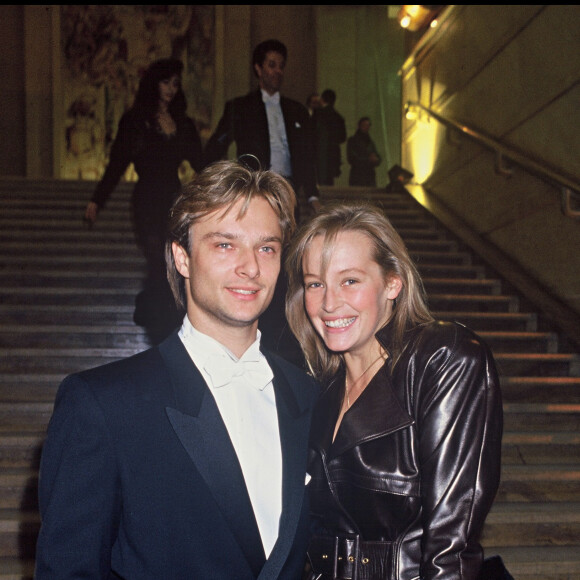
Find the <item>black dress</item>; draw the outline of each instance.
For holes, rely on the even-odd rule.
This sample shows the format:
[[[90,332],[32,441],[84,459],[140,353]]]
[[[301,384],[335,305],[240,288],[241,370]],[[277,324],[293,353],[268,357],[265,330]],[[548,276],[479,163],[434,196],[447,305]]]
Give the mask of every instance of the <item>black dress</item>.
[[[141,302],[151,303],[152,311],[148,313],[136,311],[136,322],[145,326],[149,325],[146,319],[151,316],[164,320],[163,307],[159,307],[160,299],[165,302],[170,300],[165,271],[164,248],[166,237],[166,222],[169,210],[180,187],[178,172],[180,164],[186,159],[196,172],[202,169],[202,150],[201,141],[193,121],[188,117],[176,120],[176,132],[170,135],[163,133],[148,119],[134,110],[129,110],[120,120],[117,135],[111,149],[110,160],[104,175],[96,188],[92,199],[102,210],[130,163],[134,164],[138,179],[132,194],[132,218],[137,241],[147,259],[148,273],[144,295],[140,296]]]

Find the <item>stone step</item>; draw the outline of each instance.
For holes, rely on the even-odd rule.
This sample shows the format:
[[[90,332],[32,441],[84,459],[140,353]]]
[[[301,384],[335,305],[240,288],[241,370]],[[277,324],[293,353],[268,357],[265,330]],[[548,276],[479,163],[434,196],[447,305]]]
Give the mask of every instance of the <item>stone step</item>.
[[[0,470],[29,469],[38,469],[39,465],[41,451],[45,438],[46,427],[38,432],[25,434],[19,433],[0,433]],[[15,508],[22,502],[19,499]]]
[[[522,331],[533,332],[537,331],[538,325],[538,318],[536,313],[528,312],[480,312],[433,310],[433,316],[438,319],[442,320],[459,322],[467,326],[476,332],[484,330],[485,331],[497,330],[508,331]]]
[[[420,229],[431,230],[433,229],[433,220],[422,214],[415,213],[415,215],[410,214],[394,216],[389,216],[392,224],[398,232],[416,228]]]
[[[134,324],[120,325],[122,324],[96,325],[85,326],[81,325],[55,325],[24,324],[20,325],[0,325],[0,348],[30,348],[49,347],[57,345],[61,348],[131,348],[143,350],[150,346],[150,342],[144,330]]]
[[[542,502],[538,503],[495,503],[488,515],[484,528],[481,540],[484,548],[498,548],[527,546],[531,547],[548,546],[572,546],[576,544],[580,535],[580,502],[572,502],[548,504]]]
[[[36,539],[40,525],[40,519],[37,513],[32,511],[14,510],[8,510],[0,509],[0,561],[4,558],[13,558],[17,557],[27,560],[33,559],[35,554],[35,549]]]
[[[36,290],[45,292],[49,289],[73,288],[78,290],[102,288],[129,289],[137,291],[143,287],[143,277],[141,272],[132,270],[114,271],[101,271],[88,267],[82,269],[66,270],[61,267],[52,269],[36,270],[34,274],[34,287],[30,288],[31,279],[30,272],[10,267],[0,270],[0,292],[8,293],[25,289],[28,294]]]
[[[423,279],[430,277],[440,277],[449,276],[454,278],[459,277],[463,279],[484,279],[486,270],[484,266],[475,264],[464,265],[460,264],[451,264],[423,263],[418,265],[418,268]]]
[[[386,213],[389,220],[397,227],[396,224],[399,220],[408,220],[417,221],[429,219],[429,217],[425,210],[419,205],[410,204],[408,205],[403,205],[397,204],[390,207],[381,199],[381,204]]]
[[[0,518],[5,510],[15,510],[20,509],[25,512],[37,512],[38,508],[38,469],[34,464],[30,466],[16,467],[5,467],[0,473]]]
[[[34,561],[30,559],[26,560],[18,558],[0,557],[0,580],[33,580],[34,572]]]
[[[472,261],[471,253],[465,251],[449,252],[423,251],[408,252],[418,268],[421,269],[424,264],[434,264],[443,265],[447,264],[462,265],[471,265]]]
[[[437,277],[423,276],[423,283],[428,294],[432,293],[439,294],[461,294],[466,293],[483,294],[483,293],[497,296],[501,294],[502,284],[500,280],[496,279],[474,278]]]
[[[580,356],[575,353],[530,353],[516,352],[510,353],[502,352],[494,353],[494,358],[500,375],[505,376],[580,376]]]
[[[508,403],[504,403],[504,431],[511,431],[566,432],[573,432],[580,431],[580,404],[572,404]]]
[[[25,308],[29,305],[76,306],[89,308],[96,303],[102,306],[124,306],[129,307],[134,304],[139,288],[128,288],[104,287],[98,286],[90,288],[64,287],[45,287],[41,286],[37,288],[23,287],[17,289],[13,288],[0,287],[0,303],[6,306],[13,305]]]
[[[61,372],[28,374],[22,373],[4,373],[0,374],[0,402],[4,403],[33,402],[50,402],[54,401],[57,388],[60,383],[68,373],[63,370]]]
[[[123,255],[133,257],[137,257],[142,254],[133,241],[125,243],[121,242],[109,242],[97,239],[73,244],[64,242],[15,241],[3,243],[2,252],[12,255],[34,254],[38,256],[51,257],[56,255],[61,256],[99,256],[97,257]],[[3,261],[1,256],[0,260]]]
[[[493,353],[501,353],[503,352],[537,354],[557,354],[559,351],[559,337],[557,333],[550,331],[526,332],[479,331],[478,334],[492,349]]]
[[[105,229],[100,227],[98,232],[84,228],[79,228],[77,222],[76,227],[66,227],[66,224],[55,222],[51,228],[30,228],[18,227],[12,222],[12,228],[2,227],[2,222],[0,219],[0,241],[4,244],[8,242],[20,242],[27,241],[33,243],[54,242],[65,243],[73,243],[91,241],[97,236],[100,240],[110,242],[135,243],[135,237],[131,230],[125,227],[114,227],[110,226]]]
[[[530,465],[503,463],[501,471],[501,477],[499,489],[495,499],[494,505],[506,502],[521,502],[525,504],[529,502],[544,502],[548,504],[563,502],[577,502],[580,497],[580,468],[577,462],[569,464]]]
[[[447,234],[435,225],[437,224],[432,224],[421,228],[411,225],[398,228],[398,232],[404,240],[444,240],[448,239]]]
[[[506,547],[499,548],[491,547],[484,552],[486,556],[500,555],[515,580],[578,580],[580,576],[580,551],[577,546],[547,546],[537,547],[516,547],[512,548]]]
[[[0,179],[0,192],[4,195],[9,196],[11,195],[25,198],[32,197],[40,199],[52,199],[58,196],[67,196],[75,199],[84,195],[91,196],[97,182],[92,180],[58,179],[42,178],[38,179],[34,178],[24,178],[12,176],[2,176]],[[134,186],[134,182],[122,180],[117,186],[114,193],[115,197],[125,195],[129,195]]]
[[[12,349],[0,348],[0,373],[17,372],[30,373],[34,372],[38,373],[42,372],[53,373],[66,369],[67,373],[88,369],[115,361],[135,354],[143,350],[138,348],[112,349],[100,348],[78,349],[44,348],[36,349],[32,348]]]
[[[4,438],[7,435],[26,435],[42,433],[46,428],[52,414],[53,408],[53,401],[47,402],[4,402],[0,403],[0,436],[2,436],[2,441],[16,443],[13,437]]]
[[[83,228],[88,226],[83,222],[83,218],[87,201],[74,205],[64,202],[62,208],[53,208],[53,209],[41,207],[37,208],[33,207],[29,208],[13,208],[3,217],[10,217],[17,220],[28,220],[33,223],[36,220],[46,220],[47,212],[50,211],[51,219],[58,221],[64,221],[76,222],[76,227]],[[105,208],[101,213],[93,229],[99,227],[100,218],[106,216],[108,220],[114,220],[118,223],[131,224],[131,212],[128,204],[120,208]]]
[[[357,186],[353,186],[337,188],[329,186],[320,186],[319,189],[322,200],[326,202],[334,200],[350,200],[354,199],[364,201],[380,201],[384,207],[388,207],[392,205],[396,206],[403,202],[407,205],[412,205],[417,207],[418,203],[411,197],[405,194],[404,196],[399,192],[388,192],[383,188],[377,188]]]
[[[0,238],[3,244],[9,241],[15,242],[24,239],[38,240],[45,236],[51,240],[60,238],[64,242],[81,238],[85,238],[91,240],[97,237],[107,238],[119,236],[128,240],[134,240],[130,216],[128,215],[99,216],[99,220],[94,226],[90,228],[76,216],[74,219],[40,218],[34,220],[22,219],[12,219],[0,218]]]
[[[454,253],[460,250],[459,245],[455,240],[443,239],[430,240],[420,239],[415,239],[408,237],[405,238],[405,243],[408,249],[409,253],[422,252],[424,251],[429,252],[449,252]]]
[[[44,256],[28,256],[20,259],[16,256],[0,258],[3,270],[12,271],[18,268],[19,272],[29,276],[28,282],[38,269],[60,270],[58,269],[69,268],[73,271],[81,273],[90,272],[108,275],[115,275],[121,273],[125,273],[131,276],[145,278],[146,272],[146,265],[143,256],[132,255],[134,256],[120,256],[116,260],[114,256],[105,257],[101,256],[54,256],[50,257],[50,262],[47,266],[48,257]]]
[[[542,353],[557,353],[559,340],[557,334],[553,332],[517,332],[495,331],[479,331],[477,334],[490,346],[495,353],[504,351],[511,352]]]
[[[53,198],[45,196],[36,196],[29,194],[22,197],[3,198],[2,203],[6,215],[14,216],[17,215],[26,216],[26,212],[42,217],[42,211],[45,215],[56,216],[61,216],[66,214],[73,210],[77,213],[82,215],[92,194],[87,195],[73,196],[67,194],[57,195]],[[124,196],[118,197],[115,195],[107,202],[106,211],[116,214],[130,209],[130,196]]]
[[[518,296],[506,295],[468,294],[455,293],[457,294],[444,294],[428,293],[427,300],[430,307],[438,311],[470,312],[487,313],[491,312],[512,313],[517,313],[519,310],[519,300]]]
[[[514,432],[504,431],[502,441],[502,464],[542,465],[557,464],[577,464],[580,470],[580,432],[552,432],[522,431]]]
[[[530,377],[501,377],[502,394],[504,403],[534,403],[538,402],[547,403],[557,403],[580,404],[580,377],[540,377],[532,376]]]
[[[133,321],[134,306],[111,306],[93,305],[89,307],[74,305],[48,305],[28,304],[26,307],[0,304],[0,318],[7,324],[51,324],[58,320],[59,324],[82,325],[98,325],[119,323],[125,325],[130,325]]]

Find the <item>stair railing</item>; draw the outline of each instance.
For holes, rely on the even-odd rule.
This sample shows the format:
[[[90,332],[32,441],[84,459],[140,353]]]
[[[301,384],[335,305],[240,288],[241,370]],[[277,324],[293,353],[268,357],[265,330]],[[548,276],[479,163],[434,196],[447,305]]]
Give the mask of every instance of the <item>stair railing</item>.
[[[412,111],[418,111],[427,115],[442,124],[450,131],[454,131],[466,136],[481,145],[495,153],[496,163],[496,172],[507,177],[511,176],[512,172],[506,161],[519,166],[548,183],[561,189],[561,206],[563,214],[572,218],[580,218],[580,210],[572,209],[572,199],[580,200],[580,182],[561,174],[547,165],[537,161],[515,149],[487,136],[480,132],[437,113],[430,108],[416,102],[409,101],[405,106],[405,114],[409,115]]]

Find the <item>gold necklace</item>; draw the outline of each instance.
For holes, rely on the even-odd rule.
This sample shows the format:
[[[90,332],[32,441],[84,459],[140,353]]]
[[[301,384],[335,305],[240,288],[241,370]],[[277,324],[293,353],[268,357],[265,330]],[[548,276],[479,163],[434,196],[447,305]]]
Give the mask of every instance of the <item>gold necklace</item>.
[[[348,380],[345,376],[345,387],[346,393],[347,409],[349,409],[351,405],[350,403],[350,399],[349,395],[353,388],[364,375],[376,364],[379,360],[384,359],[384,355],[382,353],[378,358],[373,361],[363,372],[352,384],[349,389]]]

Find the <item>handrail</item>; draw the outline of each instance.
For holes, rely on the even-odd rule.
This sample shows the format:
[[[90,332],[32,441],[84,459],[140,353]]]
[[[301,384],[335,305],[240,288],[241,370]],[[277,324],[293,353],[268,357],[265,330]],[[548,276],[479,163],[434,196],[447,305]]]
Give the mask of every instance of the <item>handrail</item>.
[[[496,153],[498,157],[498,165],[500,165],[503,158],[507,159],[553,185],[562,186],[562,210],[568,217],[580,217],[580,211],[572,210],[570,206],[571,191],[580,194],[580,182],[561,174],[548,166],[533,159],[523,154],[514,148],[506,145],[471,128],[439,114],[427,107],[417,102],[409,101],[405,106],[405,113],[411,109],[419,109],[445,126],[455,130]],[[509,169],[500,167],[499,172],[510,175]]]

